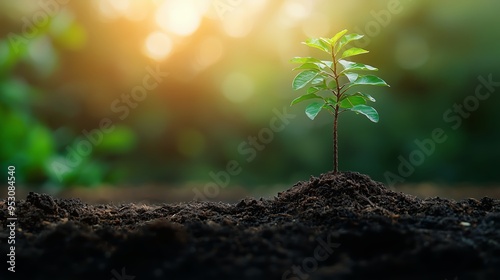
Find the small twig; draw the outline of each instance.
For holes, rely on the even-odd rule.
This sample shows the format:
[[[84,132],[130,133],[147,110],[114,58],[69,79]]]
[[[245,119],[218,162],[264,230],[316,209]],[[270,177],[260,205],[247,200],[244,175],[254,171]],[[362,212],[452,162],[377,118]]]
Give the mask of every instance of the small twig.
[[[373,208],[378,209],[384,212],[389,215],[394,217],[395,216],[399,216],[397,215],[391,211],[388,210],[384,208],[374,204],[370,199],[363,195],[358,192],[358,195],[367,201]]]

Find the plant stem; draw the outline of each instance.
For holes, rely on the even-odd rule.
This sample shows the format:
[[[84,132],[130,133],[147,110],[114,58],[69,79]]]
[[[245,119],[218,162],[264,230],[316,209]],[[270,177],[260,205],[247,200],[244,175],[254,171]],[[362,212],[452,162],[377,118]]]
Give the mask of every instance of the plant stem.
[[[335,55],[335,49],[333,45],[331,50],[333,65],[333,73],[336,84],[337,90],[333,92],[336,97],[336,101],[337,103],[335,107],[334,117],[333,134],[333,170],[334,174],[338,174],[338,119],[340,107],[339,106],[339,101],[341,97],[341,88],[339,84],[339,76],[337,73],[337,61]]]
[[[337,137],[338,131],[338,123],[339,109],[339,105],[336,105],[335,108],[334,118],[333,135],[333,160],[334,174],[337,174],[338,172],[338,135]]]

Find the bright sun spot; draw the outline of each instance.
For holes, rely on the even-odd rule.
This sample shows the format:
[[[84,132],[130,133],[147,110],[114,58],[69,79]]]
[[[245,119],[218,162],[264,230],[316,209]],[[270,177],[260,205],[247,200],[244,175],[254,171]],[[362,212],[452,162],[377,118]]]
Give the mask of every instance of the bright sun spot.
[[[172,40],[165,34],[157,31],[150,34],[147,38],[145,42],[144,50],[146,55],[152,58],[157,60],[161,60],[165,58],[172,50],[173,44]]]
[[[311,12],[309,7],[308,7],[303,3],[296,1],[288,1],[284,4],[283,8],[286,14],[290,16],[292,18],[296,20],[298,20],[306,18],[310,13]]]
[[[205,12],[203,7],[207,5],[202,4],[208,1],[184,0],[170,0],[164,2],[157,10],[155,19],[157,24],[166,31],[182,36],[187,36],[195,32],[198,28],[201,22],[203,12]]]

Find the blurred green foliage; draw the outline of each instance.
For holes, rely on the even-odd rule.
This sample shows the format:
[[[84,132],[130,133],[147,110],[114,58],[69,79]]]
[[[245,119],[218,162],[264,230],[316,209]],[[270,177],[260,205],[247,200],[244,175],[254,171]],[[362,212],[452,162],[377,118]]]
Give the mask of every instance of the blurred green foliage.
[[[67,148],[80,140],[81,136],[71,122],[58,127],[51,125],[50,119],[45,117],[48,111],[61,111],[61,107],[69,104],[52,103],[45,99],[52,89],[51,80],[60,71],[64,71],[60,66],[61,52],[73,49],[79,49],[84,43],[84,28],[66,11],[62,11],[60,15],[44,24],[31,36],[27,36],[20,32],[16,33],[7,28],[1,31],[7,34],[0,42],[0,123],[2,131],[0,135],[0,150],[1,168],[6,170],[9,165],[15,165],[17,182],[25,184],[40,184],[54,187],[79,185],[90,186],[107,182],[118,182],[124,178],[124,172],[120,170],[110,171],[105,157],[128,152],[134,146],[135,136],[127,126],[123,125],[118,127],[101,142],[92,153],[85,157],[75,166],[71,168],[61,177],[54,173],[53,162],[64,161],[67,154]],[[9,13],[8,9],[2,9],[2,13]],[[65,114],[61,114],[56,117],[63,118]],[[7,3],[2,4],[11,7]]]
[[[439,127],[446,131],[449,138],[408,177],[407,181],[470,182],[500,182],[495,163],[500,158],[498,121],[500,112],[497,108],[499,97],[495,92],[455,130],[442,118],[445,112],[475,92],[479,75],[500,81],[500,43],[494,30],[500,23],[497,13],[500,2],[491,0],[467,1],[399,1],[401,13],[384,13],[392,1],[351,1],[340,4],[332,1],[269,1],[246,22],[238,22],[242,12],[254,11],[243,6],[227,11],[227,18],[204,16],[198,29],[190,36],[168,35],[174,48],[164,60],[156,61],[144,55],[144,40],[158,28],[153,15],[137,20],[118,16],[106,17],[99,14],[103,1],[71,1],[65,6],[61,5],[32,38],[17,41],[20,48],[13,49],[12,34],[22,35],[24,22],[43,8],[25,0],[0,2],[0,158],[3,171],[9,165],[16,165],[18,179],[25,184],[63,186],[156,182],[182,183],[211,181],[209,173],[224,170],[228,161],[235,160],[241,164],[242,172],[230,180],[232,185],[254,186],[280,183],[289,184],[332,169],[331,132],[332,121],[329,115],[318,116],[318,122],[312,123],[299,116],[305,108],[287,108],[288,112],[297,115],[283,131],[273,135],[273,140],[248,163],[237,147],[268,126],[274,115],[273,109],[282,110],[295,96],[290,87],[293,76],[288,63],[289,57],[315,55],[298,43],[312,36],[330,37],[335,30],[345,29],[366,33],[370,52],[362,61],[381,68],[380,74],[392,87],[374,93],[381,118],[376,126],[356,116],[345,117],[339,124],[340,170],[356,170],[383,181],[385,171],[397,172],[399,155],[406,157],[416,148],[414,140],[428,138],[434,128]],[[122,120],[109,106],[142,82],[147,72],[144,67],[157,66],[170,73],[168,77],[135,107],[130,107],[130,116]],[[115,128],[60,177],[54,173],[54,163],[64,163],[68,158],[68,147],[78,147],[85,139],[82,131],[96,129],[103,118],[111,118]],[[250,29],[244,36],[230,36],[228,29],[239,24]],[[163,1],[151,1],[153,7]]]

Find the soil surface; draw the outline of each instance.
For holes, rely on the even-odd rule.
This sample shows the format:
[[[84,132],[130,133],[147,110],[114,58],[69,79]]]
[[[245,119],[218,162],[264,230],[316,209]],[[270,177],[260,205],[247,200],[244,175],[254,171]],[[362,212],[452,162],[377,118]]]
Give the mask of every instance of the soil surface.
[[[359,173],[347,172],[336,175],[328,173],[297,184],[272,199],[258,199],[248,198],[234,204],[207,202],[147,205],[131,204],[113,205],[109,204],[87,205],[76,199],[57,199],[45,194],[31,193],[23,200],[17,202],[16,260],[16,273],[7,271],[6,256],[8,252],[7,203],[0,200],[1,241],[0,248],[3,262],[0,279],[109,279],[122,280],[163,279],[383,279],[500,279],[500,201],[489,198],[456,201],[438,198],[421,199],[401,193],[395,192]]]

